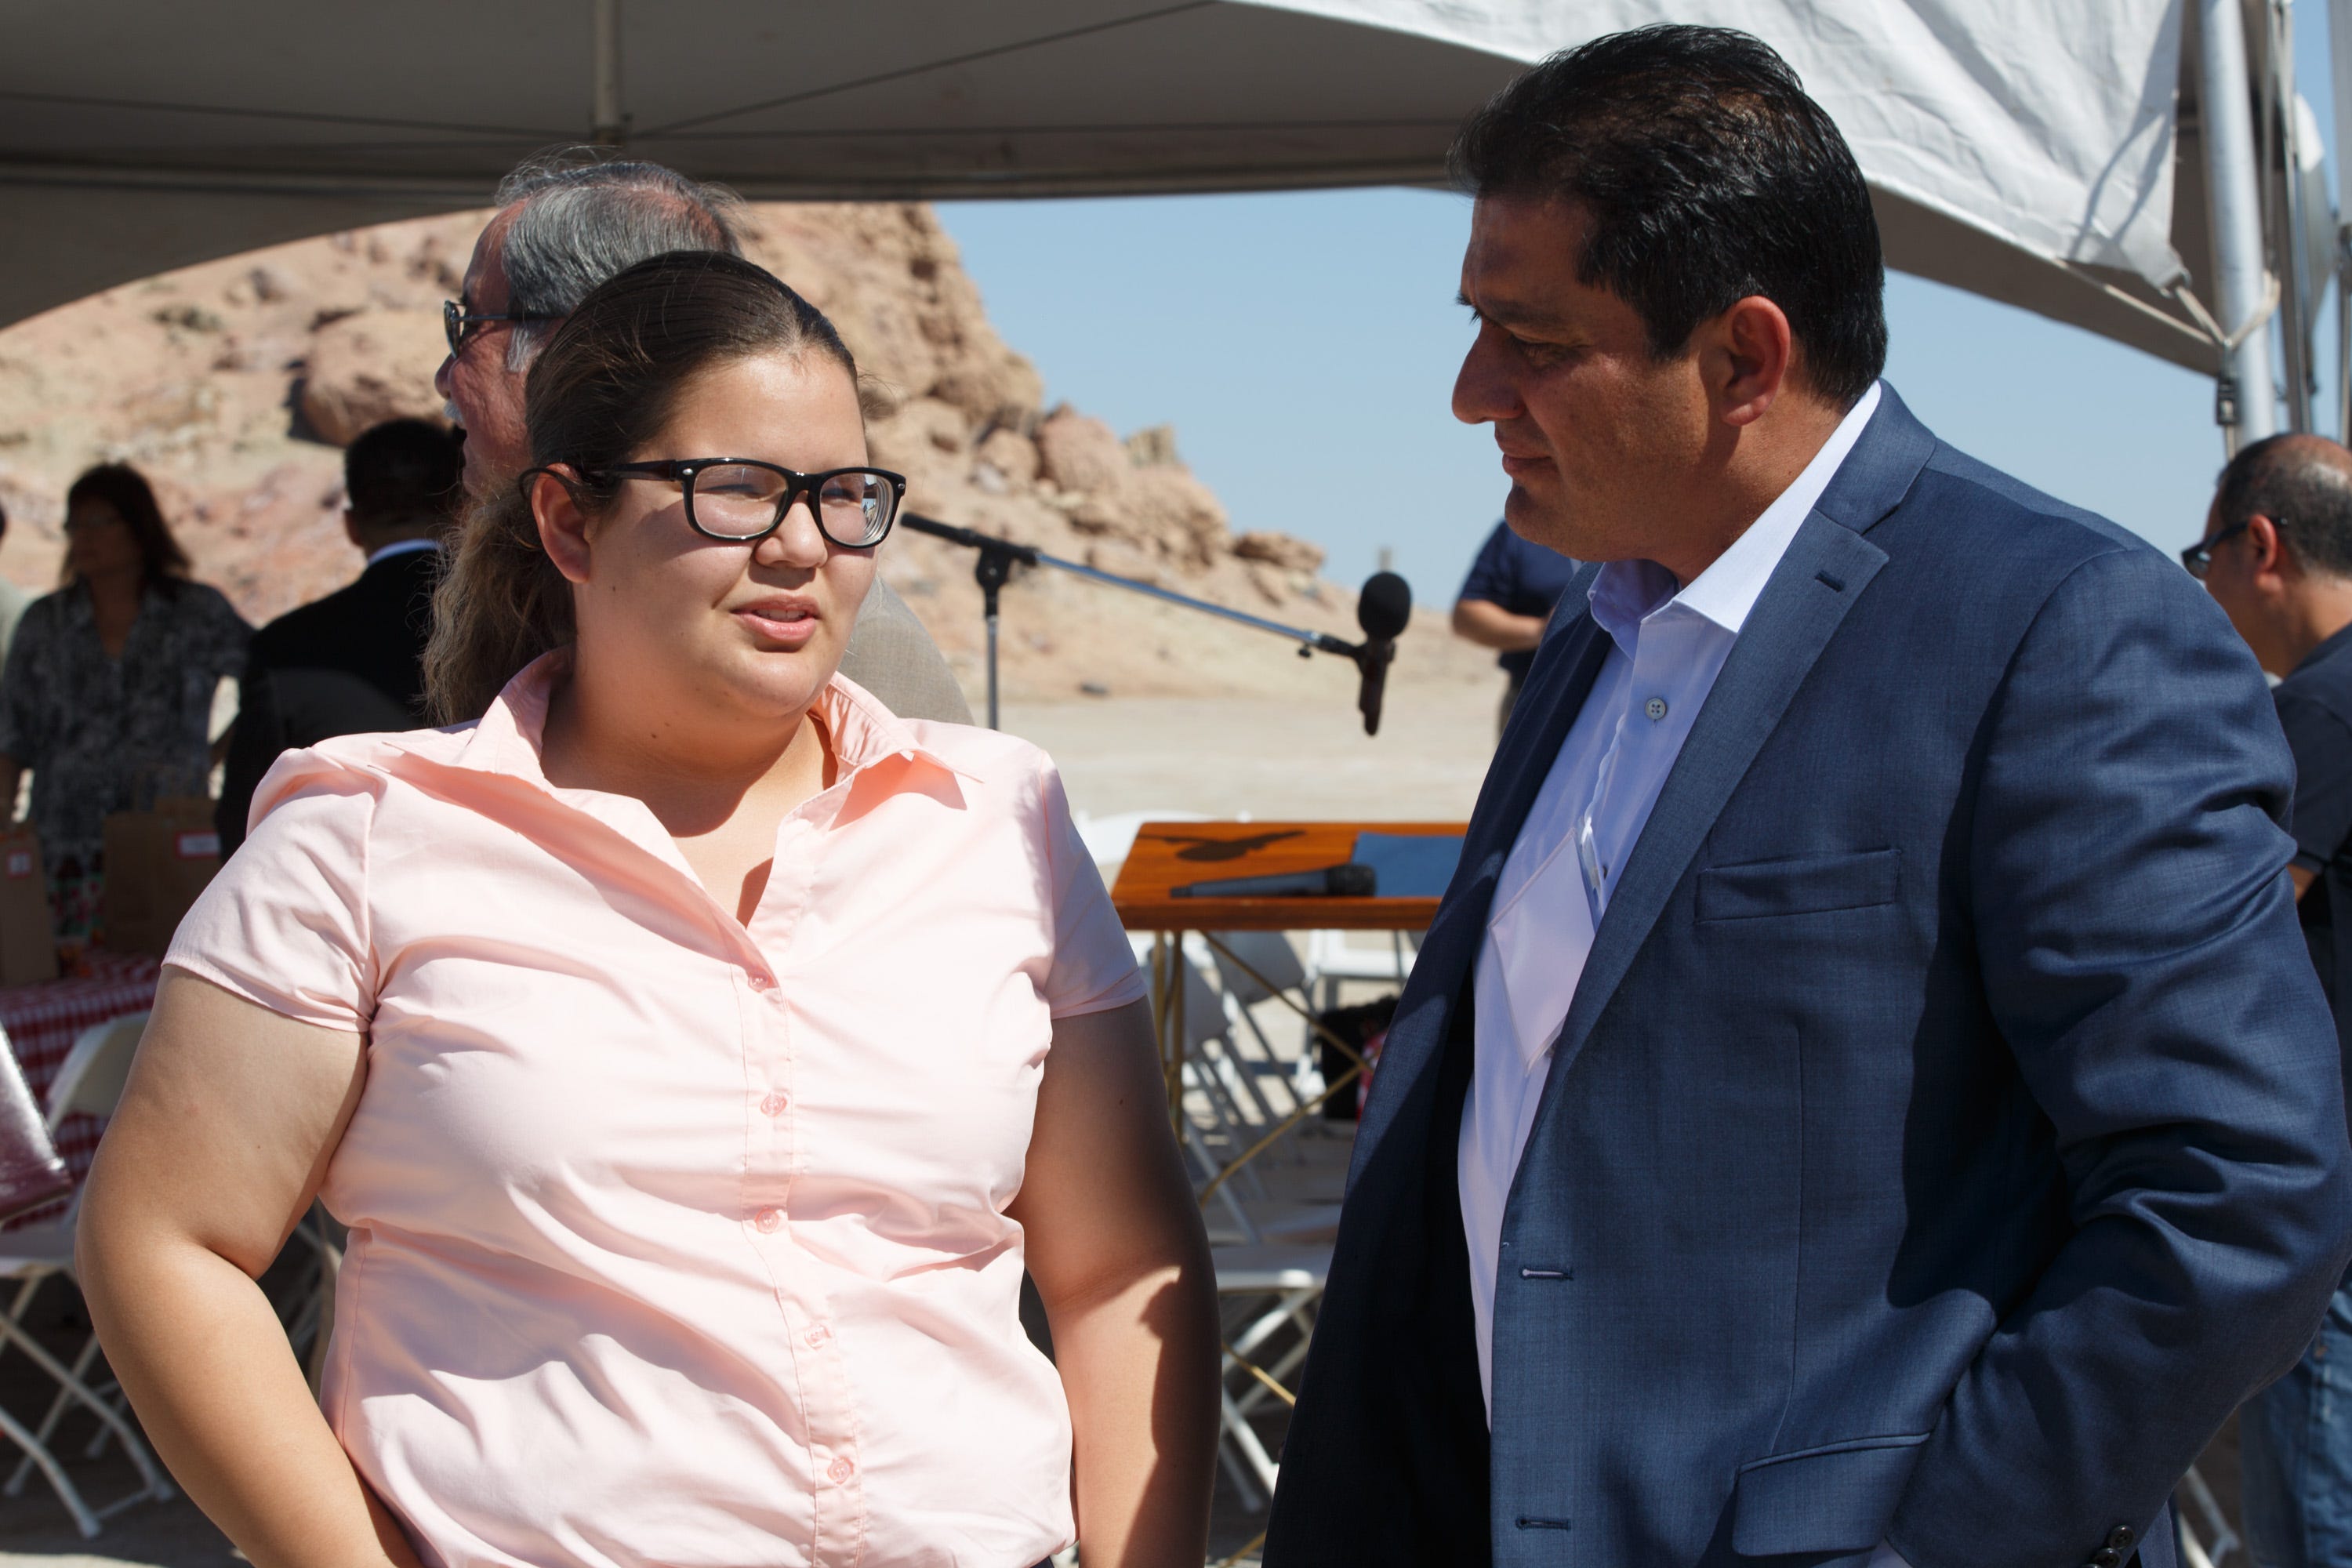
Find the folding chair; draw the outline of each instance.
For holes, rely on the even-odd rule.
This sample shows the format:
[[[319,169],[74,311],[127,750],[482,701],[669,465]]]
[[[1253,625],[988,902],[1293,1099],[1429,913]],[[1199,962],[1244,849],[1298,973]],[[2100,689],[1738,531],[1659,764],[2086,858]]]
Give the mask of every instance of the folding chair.
[[[1401,990],[1410,973],[1419,945],[1418,933],[1389,931],[1389,952],[1349,944],[1346,931],[1318,930],[1306,932],[1307,943],[1304,963],[1307,990],[1317,996],[1318,1009],[1328,1011],[1339,1005],[1339,985],[1347,982],[1393,984]]]
[[[1291,1076],[1298,1063],[1313,1057],[1311,1035],[1303,1021],[1313,1010],[1307,973],[1288,938],[1279,931],[1221,931],[1208,934],[1202,944],[1220,980],[1222,1004],[1230,1023],[1247,1032],[1257,1042],[1265,1068],[1283,1084],[1292,1110],[1305,1101]],[[1286,1068],[1283,1056],[1252,1010],[1261,1003],[1279,997],[1301,1016],[1301,1050]],[[1258,1089],[1254,1076],[1244,1081],[1269,1123],[1279,1115]]]
[[[1313,1310],[1327,1284],[1332,1249],[1326,1246],[1244,1245],[1213,1248],[1223,1328],[1219,1458],[1244,1507],[1255,1510],[1273,1495],[1279,1468],[1249,1421],[1250,1413],[1273,1399],[1295,1406],[1297,1394],[1287,1382],[1304,1363],[1313,1327]],[[1268,1358],[1264,1352],[1287,1333],[1278,1354]]]
[[[100,1348],[93,1332],[70,1367],[57,1359],[23,1327],[24,1317],[40,1286],[54,1274],[72,1279],[74,1230],[81,1195],[78,1190],[62,1218],[42,1226],[0,1235],[0,1279],[20,1282],[7,1316],[0,1319],[0,1354],[13,1346],[59,1384],[59,1391],[37,1429],[28,1431],[0,1411],[0,1426],[26,1453],[2,1491],[12,1498],[20,1494],[36,1467],[47,1477],[85,1540],[98,1536],[100,1521],[141,1502],[173,1498],[173,1487],[120,1408],[85,1381]],[[46,1120],[53,1134],[69,1114],[110,1115],[120,1097],[148,1016],[142,1013],[97,1026],[79,1036],[50,1084]],[[87,1452],[94,1458],[110,1437],[120,1440],[142,1480],[140,1490],[95,1511],[84,1501],[47,1444],[65,1413],[77,1403],[96,1415],[101,1429]]]

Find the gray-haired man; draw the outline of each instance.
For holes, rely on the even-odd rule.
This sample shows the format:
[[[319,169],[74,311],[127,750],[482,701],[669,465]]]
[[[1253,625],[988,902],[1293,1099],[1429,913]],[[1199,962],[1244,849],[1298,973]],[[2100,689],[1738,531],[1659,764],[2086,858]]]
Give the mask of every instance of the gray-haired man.
[[[530,463],[523,412],[525,382],[531,361],[558,323],[602,282],[640,259],[675,249],[716,249],[740,255],[733,220],[740,205],[730,193],[691,181],[660,165],[636,161],[586,162],[566,157],[527,161],[502,182],[495,196],[497,211],[477,242],[457,300],[446,307],[450,350],[434,383],[465,432],[465,483],[471,494],[509,480]],[[902,716],[971,723],[970,709],[938,648],[904,603],[877,574],[861,610],[841,670]]]

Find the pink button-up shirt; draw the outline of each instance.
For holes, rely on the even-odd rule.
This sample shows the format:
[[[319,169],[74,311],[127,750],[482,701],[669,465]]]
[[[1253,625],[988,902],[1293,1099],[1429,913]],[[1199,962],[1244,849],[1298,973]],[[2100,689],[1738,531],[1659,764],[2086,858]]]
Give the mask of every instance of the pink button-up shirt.
[[[538,746],[560,654],[526,669],[476,727],[342,739],[282,758],[257,795],[254,832],[184,921],[166,961],[290,1018],[367,1036],[368,1080],[321,1189],[328,1210],[352,1228],[322,1405],[352,1459],[432,1561],[446,1564],[1031,1565],[1071,1540],[1069,1418],[1057,1377],[1016,1321],[1024,1237],[1004,1211],[1019,1190],[1053,1019],[1130,1003],[1144,986],[1047,758],[1025,742],[972,728],[900,721],[845,679],[819,700],[840,764],[837,783],[783,819],[769,880],[748,930],[706,891],[648,809],[634,798],[550,785]]]

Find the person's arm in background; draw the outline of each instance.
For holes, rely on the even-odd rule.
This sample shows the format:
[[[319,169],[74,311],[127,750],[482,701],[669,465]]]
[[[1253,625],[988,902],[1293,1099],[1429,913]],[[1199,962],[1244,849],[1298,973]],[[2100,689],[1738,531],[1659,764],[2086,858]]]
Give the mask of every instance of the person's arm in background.
[[[15,809],[26,769],[37,765],[40,742],[40,710],[35,697],[47,676],[45,628],[49,623],[42,615],[22,615],[11,635],[5,661],[0,661],[0,819],[12,824],[17,819]]]
[[[2274,690],[2278,717],[2295,761],[2296,779],[2289,826],[2295,840],[2295,854],[2288,870],[2298,900],[2308,890],[2326,864],[2352,840],[2352,730],[2340,716],[2309,697],[2286,689]],[[2352,918],[2352,911],[2338,911],[2336,919]]]
[[[1213,1268],[1201,1217],[1169,1127],[1166,1092],[1145,1002],[1055,1020],[1021,1193],[1010,1211],[1025,1230],[1027,1263],[1045,1308],[1073,1420],[1075,1500],[1080,1547],[1091,1568],[1194,1568],[1204,1559],[1217,1429],[1219,1338]]]
[[[1465,598],[1456,602],[1452,614],[1452,628],[1455,634],[1475,644],[1502,651],[1517,651],[1536,647],[1548,623],[1546,617],[1516,614],[1489,600]]]
[[[1515,562],[1521,547],[1506,524],[1498,522],[1482,545],[1458,593],[1452,617],[1453,631],[1475,644],[1508,653],[1536,647],[1546,626],[1546,617],[1516,613],[1505,606],[1518,598],[1521,584]]]
[[[2053,590],[2018,647],[1980,732],[1967,859],[1957,882],[1998,1037],[2047,1121],[2071,1232],[1962,1373],[1920,1455],[1886,1537],[1915,1568],[2030,1568],[2087,1561],[2118,1525],[2140,1533],[2158,1519],[2174,1485],[2242,1397],[2295,1363],[2352,1255],[2352,1164],[2335,1025],[2307,956],[2284,878],[2292,759],[2266,713],[2258,674],[2217,607],[2154,552],[2120,548],[2082,563]]]
[[[79,1277],[102,1346],[149,1438],[190,1497],[258,1568],[334,1563],[360,1568],[415,1568],[416,1561],[396,1524],[362,1482],[320,1412],[258,1280],[310,1205],[365,1083],[362,1037],[290,1020],[176,968],[167,967],[130,1079],[86,1185],[76,1244]]]

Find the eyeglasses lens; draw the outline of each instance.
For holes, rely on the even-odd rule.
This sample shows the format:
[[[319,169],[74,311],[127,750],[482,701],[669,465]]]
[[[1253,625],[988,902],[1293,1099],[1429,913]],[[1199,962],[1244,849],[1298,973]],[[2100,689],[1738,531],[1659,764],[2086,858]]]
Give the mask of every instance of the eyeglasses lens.
[[[722,464],[701,469],[695,476],[692,498],[695,523],[706,532],[725,538],[751,539],[766,533],[779,521],[790,480],[773,470],[747,465]],[[822,532],[844,548],[861,548],[878,542],[887,531],[895,504],[895,491],[879,474],[855,471],[828,475],[818,490],[817,502]]]
[[[854,471],[830,476],[821,488],[820,500],[824,531],[835,542],[848,548],[861,548],[879,542],[889,527],[895,502],[895,491],[879,474]]]
[[[451,356],[457,355],[462,348],[463,333],[460,305],[455,300],[444,300],[443,311],[445,334]]]
[[[746,465],[717,465],[696,471],[692,491],[694,521],[704,531],[725,537],[749,539],[765,533],[775,523],[787,480],[781,473]]]

